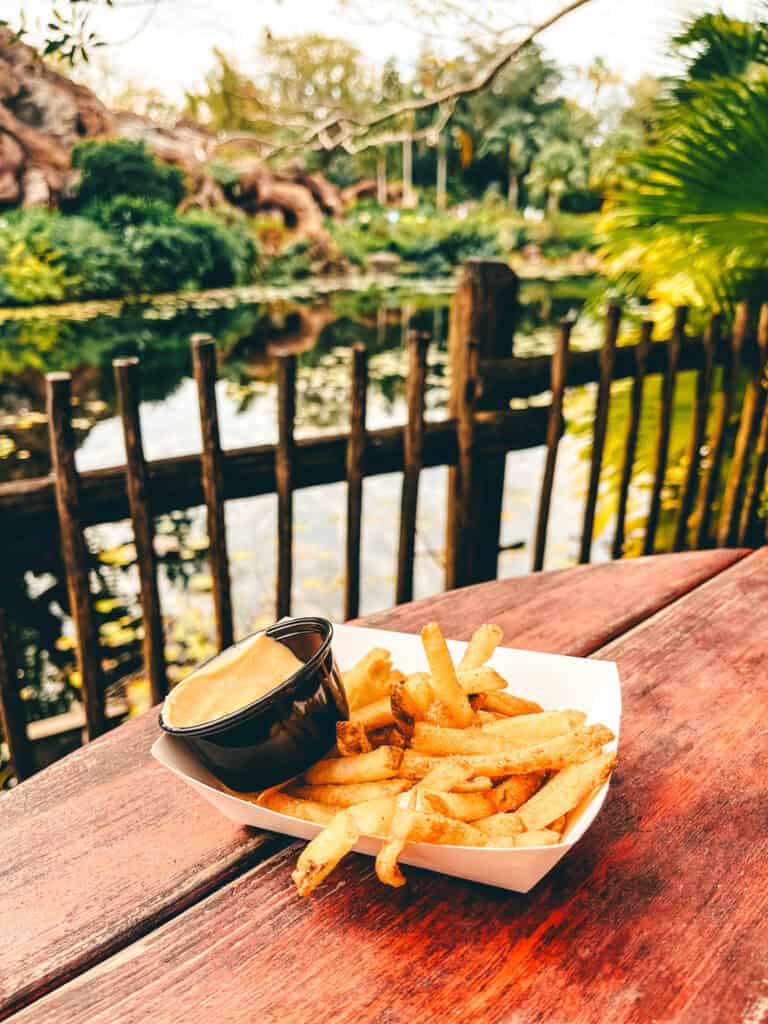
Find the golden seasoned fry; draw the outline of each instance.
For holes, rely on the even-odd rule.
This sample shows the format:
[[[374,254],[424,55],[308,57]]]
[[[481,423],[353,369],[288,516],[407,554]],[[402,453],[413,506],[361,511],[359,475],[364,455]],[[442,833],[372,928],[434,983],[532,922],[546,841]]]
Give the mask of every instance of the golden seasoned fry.
[[[353,666],[341,675],[350,710],[369,704],[388,694],[390,685],[389,674],[392,669],[390,652],[382,648],[373,648]]]
[[[488,838],[472,825],[437,813],[419,810],[415,815],[415,819],[410,835],[411,841],[449,845],[482,846],[487,844]]]
[[[559,833],[546,829],[541,830],[534,830],[522,833],[515,837],[515,847],[532,847],[557,845],[560,841],[560,837]]]
[[[264,806],[273,811],[322,825],[327,825],[333,818],[335,811],[321,803],[311,800],[299,799],[278,790],[272,790],[263,794],[259,802]]]
[[[519,809],[519,813],[527,828],[533,830],[544,828],[558,817],[565,814],[578,804],[584,797],[606,780],[616,761],[616,752],[607,752],[582,762],[565,768],[551,779]]]
[[[390,695],[386,695],[378,700],[358,708],[350,712],[350,720],[355,723],[359,723],[365,730],[373,730],[393,724],[395,720],[393,716]]]
[[[587,716],[584,712],[573,710],[548,711],[502,719],[483,726],[483,732],[501,736],[518,744],[526,744],[560,735],[584,724]]]
[[[415,780],[419,780],[423,778],[434,768],[439,764],[451,759],[447,759],[425,755],[410,749],[404,749],[403,755],[399,771],[399,775],[404,778]]]
[[[562,834],[565,829],[567,817],[565,813],[547,826],[548,830],[556,832],[562,836]]]
[[[474,778],[458,784],[453,787],[452,792],[461,793],[470,793],[486,791],[492,789],[493,785],[491,778],[483,776],[477,776]]]
[[[524,831],[524,826],[518,815],[514,813],[496,813],[484,818],[476,820],[473,824],[476,829],[491,837],[514,836]]]
[[[486,663],[500,643],[503,635],[502,630],[497,625],[483,624],[474,634],[465,650],[458,667],[459,671],[464,670],[478,668]]]
[[[435,700],[429,677],[426,673],[415,673],[393,686],[390,698],[392,714],[399,729],[406,736],[410,735],[415,721],[423,719],[430,705]]]
[[[412,783],[405,779],[394,778],[373,782],[342,784],[300,785],[292,788],[292,795],[302,799],[332,806],[336,808],[353,806],[360,803],[383,797],[393,797],[410,788]]]
[[[361,724],[349,721],[342,721],[337,723],[336,730],[336,745],[340,756],[348,756],[372,751],[372,746],[367,736],[365,728]]]
[[[428,708],[423,720],[431,724],[446,727],[451,727],[454,720],[448,708],[440,701],[435,700]]]
[[[494,790],[494,795],[497,811],[503,812],[514,811],[525,803],[534,793],[538,791],[545,781],[545,772],[533,772],[528,774],[516,775],[502,781]]]
[[[519,697],[507,692],[496,691],[480,693],[472,698],[472,704],[476,711],[480,709],[497,712],[510,717],[541,712],[543,708],[538,703]]]
[[[432,685],[436,699],[444,705],[454,725],[460,728],[468,726],[472,722],[473,714],[467,697],[458,681],[452,659],[445,640],[438,624],[433,622],[426,625],[421,632],[421,639],[430,668]]]
[[[403,755],[403,750],[390,746],[381,746],[367,753],[336,759],[326,759],[317,762],[305,772],[305,780],[311,784],[344,783],[342,784],[377,781],[397,776]]]
[[[435,791],[448,792],[469,779],[472,774],[466,762],[461,759],[439,759],[430,769],[418,785],[418,790],[429,789]]]
[[[462,690],[467,694],[484,694],[492,691],[497,692],[505,690],[507,685],[506,680],[495,670],[487,665],[471,669],[459,669],[456,674]]]
[[[388,836],[378,852],[375,864],[376,874],[382,883],[395,887],[403,886],[406,880],[399,868],[397,862],[414,828],[416,819],[416,794],[415,790],[403,795],[397,800]]]
[[[423,792],[424,801],[429,805],[430,809],[449,817],[464,821],[471,822],[493,815],[496,810],[496,804],[492,791],[472,793],[436,792],[425,788]]]

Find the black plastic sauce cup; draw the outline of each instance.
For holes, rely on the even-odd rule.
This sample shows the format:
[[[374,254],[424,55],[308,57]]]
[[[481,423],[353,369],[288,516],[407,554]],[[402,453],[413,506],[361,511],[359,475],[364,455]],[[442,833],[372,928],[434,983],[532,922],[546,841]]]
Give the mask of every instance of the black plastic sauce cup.
[[[346,698],[333,658],[331,645],[333,632],[330,622],[321,618],[308,617],[284,620],[262,631],[287,647],[304,663],[298,671],[257,700],[226,716],[204,724],[177,729],[165,723],[161,710],[160,725],[167,733],[182,738],[214,775],[233,789],[245,792],[266,788],[284,781],[301,772],[333,747],[337,722],[348,717]],[[199,665],[197,671],[221,655],[216,655]],[[257,634],[253,633],[234,646],[240,646]]]

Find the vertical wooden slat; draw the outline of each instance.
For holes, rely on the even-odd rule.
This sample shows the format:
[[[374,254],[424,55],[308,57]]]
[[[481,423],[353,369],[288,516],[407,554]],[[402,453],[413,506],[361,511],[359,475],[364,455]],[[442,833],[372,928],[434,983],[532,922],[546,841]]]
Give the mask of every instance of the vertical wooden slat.
[[[19,691],[19,683],[15,657],[4,611],[0,608],[0,727],[9,751],[11,766],[19,783],[32,775],[35,771],[32,747],[26,732],[26,718],[22,701]]]
[[[81,692],[85,711],[87,736],[91,739],[103,733],[107,727],[103,694],[101,690],[100,654],[98,634],[92,609],[89,574],[89,556],[85,542],[80,515],[80,491],[79,478],[75,465],[75,444],[71,423],[71,376],[67,373],[49,373],[47,377],[47,409],[52,467],[61,539],[62,556],[67,582],[71,616],[75,627],[77,640],[77,665],[81,681]]]
[[[757,335],[757,352],[754,370],[745,392],[733,457],[724,495],[722,512],[718,524],[717,542],[721,546],[732,546],[736,544],[739,536],[739,521],[742,513],[753,445],[757,435],[765,402],[764,378],[768,351],[768,304],[763,304],[760,311]]]
[[[446,515],[446,589],[497,578],[499,541],[506,460],[505,454],[479,455],[475,449],[475,414],[482,383],[478,373],[480,360],[511,355],[518,312],[518,278],[505,262],[473,258],[466,263],[451,304],[448,345],[450,372],[449,412],[457,421],[458,460],[456,466],[449,469]]]
[[[653,554],[661,507],[661,494],[666,474],[677,371],[687,317],[687,307],[678,307],[675,311],[675,317],[672,335],[667,345],[667,364],[663,379],[661,404],[658,429],[654,478],[644,541],[643,554]]]
[[[639,428],[642,410],[643,392],[653,328],[653,321],[645,321],[642,323],[640,340],[635,349],[636,365],[630,400],[630,413],[624,445],[624,459],[618,499],[617,519],[612,551],[612,558],[617,559],[622,557],[625,537],[626,512],[629,492],[636,453]]]
[[[223,462],[216,395],[216,349],[214,340],[207,334],[194,334],[191,340],[192,347],[193,371],[197,387],[202,439],[201,465],[203,490],[206,508],[209,543],[209,560],[213,586],[213,595],[217,648],[221,650],[231,645],[234,639],[232,606],[224,504]]]
[[[278,504],[277,608],[277,618],[290,615],[293,568],[292,548],[293,536],[293,482],[294,428],[296,405],[296,356],[289,355],[278,358],[277,366],[278,438],[275,455],[275,463]]]
[[[396,595],[396,603],[400,604],[412,600],[419,479],[422,466],[427,355],[429,336],[411,332],[408,344],[408,367],[406,383],[406,399],[408,418],[404,433],[404,468],[401,499]]]
[[[619,304],[611,303],[607,311],[605,334],[600,354],[600,376],[594,421],[590,472],[579,558],[580,563],[587,563],[590,559],[599,486],[606,434],[610,402],[610,392],[613,373],[621,310]]]
[[[157,580],[157,562],[154,549],[154,526],[147,484],[147,472],[139,414],[139,370],[138,359],[133,357],[112,360],[126,452],[126,481],[138,568],[143,626],[143,647],[144,669],[149,681],[152,701],[157,704],[167,694],[167,681],[164,654],[164,635]]]
[[[543,568],[549,515],[559,441],[561,435],[563,402],[566,383],[569,345],[572,326],[570,320],[562,319],[559,325],[556,348],[551,361],[551,387],[552,397],[547,426],[546,442],[547,448],[544,472],[539,501],[538,514],[534,546],[533,571],[539,571]]]
[[[691,434],[688,453],[686,475],[681,496],[673,546],[676,552],[685,549],[689,521],[693,508],[701,458],[701,450],[704,443],[714,375],[714,359],[720,341],[721,319],[720,314],[715,314],[708,323],[703,340],[703,361],[697,373],[695,402]]]
[[[726,352],[723,369],[716,421],[707,465],[704,471],[700,487],[695,518],[695,548],[702,548],[708,545],[713,504],[716,497],[724,451],[726,434],[733,406],[734,394],[738,379],[741,361],[741,354],[749,323],[749,309],[747,303],[740,303],[737,309],[731,333],[730,345]]]
[[[363,484],[366,440],[366,418],[368,375],[368,361],[366,347],[356,343],[352,351],[350,410],[350,428],[346,452],[347,498],[346,566],[344,611],[345,619],[355,618],[359,613],[360,581],[360,560]]]
[[[742,512],[739,531],[739,544],[755,546],[765,542],[765,523],[760,531],[759,507],[765,484],[768,467],[768,402],[764,402],[763,411],[756,444],[754,463]]]

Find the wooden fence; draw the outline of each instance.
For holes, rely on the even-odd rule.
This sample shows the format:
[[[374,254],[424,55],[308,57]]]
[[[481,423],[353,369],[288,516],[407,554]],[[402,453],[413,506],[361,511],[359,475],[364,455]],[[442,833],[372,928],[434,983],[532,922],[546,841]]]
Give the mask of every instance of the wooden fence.
[[[449,331],[449,420],[427,423],[424,400],[429,339],[413,331],[408,337],[407,422],[402,428],[366,429],[367,357],[362,345],[352,350],[349,433],[319,439],[295,440],[296,357],[289,355],[277,358],[278,443],[225,452],[221,449],[215,392],[216,352],[214,340],[198,334],[191,342],[202,434],[201,454],[147,462],[144,453],[139,413],[140,367],[136,359],[116,359],[114,369],[126,451],[126,466],[80,474],[75,467],[69,374],[48,375],[47,398],[52,471],[49,477],[0,487],[0,528],[9,543],[24,534],[59,538],[77,644],[87,737],[97,736],[107,728],[98,633],[92,605],[89,555],[83,533],[85,525],[131,517],[140,579],[144,669],[155,702],[168,692],[154,544],[154,517],[167,510],[206,505],[217,648],[233,642],[233,623],[224,505],[231,498],[276,492],[278,505],[276,616],[290,614],[293,567],[293,494],[298,488],[346,480],[348,485],[344,606],[346,618],[358,614],[363,481],[366,477],[396,471],[403,472],[397,560],[396,601],[412,599],[419,477],[424,466],[448,465],[446,589],[491,579],[497,575],[506,452],[545,443],[546,453],[533,548],[532,569],[543,567],[566,386],[598,382],[589,477],[579,549],[581,563],[590,559],[613,380],[632,378],[613,550],[614,558],[623,553],[628,496],[635,460],[646,378],[654,372],[663,376],[654,472],[644,544],[646,554],[654,551],[666,475],[677,372],[695,368],[697,383],[686,471],[675,532],[675,550],[716,542],[727,545],[759,542],[764,531],[758,513],[768,460],[768,410],[763,382],[768,351],[768,306],[762,306],[755,332],[750,308],[740,306],[729,331],[716,315],[701,339],[686,335],[686,310],[678,309],[669,340],[653,341],[651,323],[643,323],[635,343],[618,346],[621,310],[614,304],[607,311],[603,344],[598,351],[570,352],[571,321],[559,323],[554,356],[520,359],[511,354],[518,309],[516,276],[504,263],[471,260],[454,295]],[[0,722],[20,779],[33,770],[13,656],[12,608],[0,617]],[[737,414],[740,424],[717,523],[712,514],[725,459],[728,428]],[[550,407],[510,410],[510,399],[551,391]],[[742,363],[749,368],[749,381],[740,411],[735,405]],[[706,436],[710,407],[715,410],[713,435]],[[714,393],[714,368],[723,365],[719,389]]]

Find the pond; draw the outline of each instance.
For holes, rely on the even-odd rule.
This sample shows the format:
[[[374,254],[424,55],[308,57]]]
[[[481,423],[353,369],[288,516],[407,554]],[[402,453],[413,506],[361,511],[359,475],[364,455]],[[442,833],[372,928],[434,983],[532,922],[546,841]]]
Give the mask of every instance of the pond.
[[[274,442],[277,435],[273,354],[288,351],[298,354],[298,438],[347,428],[350,348],[361,341],[370,353],[369,427],[376,428],[404,423],[404,338],[411,327],[431,334],[426,415],[434,420],[447,415],[446,340],[452,279],[428,282],[387,282],[352,291],[310,282],[285,292],[242,289],[131,304],[104,303],[30,311],[0,321],[0,482],[38,476],[49,472],[43,374],[56,368],[72,371],[78,467],[83,470],[118,464],[125,460],[111,365],[114,357],[137,354],[142,363],[142,420],[148,459],[198,452],[200,436],[195,387],[191,377],[189,336],[202,330],[216,338],[221,374],[217,389],[224,448]],[[7,552],[1,599],[21,628],[20,658],[25,674],[24,698],[31,719],[66,708],[77,690],[71,623],[64,614],[58,551],[35,542],[24,552]],[[159,517],[157,542],[171,679],[179,678],[211,650],[212,612],[204,517],[199,507]],[[293,611],[341,618],[346,485],[336,484],[296,492]],[[86,531],[94,558],[97,612],[109,679],[140,668],[140,623],[130,524],[117,522]],[[276,546],[276,498],[265,496],[227,502],[227,521],[237,636],[273,620]],[[547,548],[547,569],[574,563],[578,552],[596,387],[571,388],[566,403],[567,430],[560,447]],[[578,315],[572,338],[575,349],[599,346],[602,326],[584,303],[600,291],[600,282],[585,277],[523,282],[516,355],[551,352],[557,318]],[[400,474],[367,479],[364,488],[361,613],[393,604]],[[545,450],[534,447],[508,455],[501,539],[500,576],[527,572]],[[423,472],[417,525],[415,597],[442,590],[446,469],[434,468]],[[620,380],[614,388],[592,559],[609,558],[630,384]],[[628,521],[628,550],[637,552],[648,497],[659,396],[659,377],[649,378]],[[690,421],[694,375],[679,377],[670,455],[669,488],[665,490],[659,549],[668,544]],[[146,692],[138,685],[128,695],[135,709],[144,705]],[[529,400],[548,405],[548,394]]]

